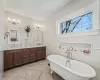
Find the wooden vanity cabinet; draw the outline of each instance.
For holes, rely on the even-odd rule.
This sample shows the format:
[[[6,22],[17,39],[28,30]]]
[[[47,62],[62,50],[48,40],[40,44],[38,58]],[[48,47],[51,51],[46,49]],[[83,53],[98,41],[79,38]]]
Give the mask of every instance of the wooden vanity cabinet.
[[[13,62],[13,55],[14,57],[13,52],[7,51],[8,52],[4,51],[4,67],[5,71],[6,69],[14,67]]]
[[[13,60],[14,66],[18,66],[22,64],[22,51],[20,50],[15,50],[14,55],[14,59]]]
[[[30,62],[30,50],[29,49],[26,49],[22,50],[22,54],[21,52],[22,56],[22,64],[26,64]]]
[[[46,47],[38,47],[36,48],[27,48],[23,49],[9,50],[5,50],[4,53],[4,70],[8,70],[7,69],[19,66],[29,63],[43,59],[47,58],[46,57]]]
[[[37,56],[36,53],[37,55],[36,49],[30,49],[30,62],[38,61],[37,60]]]
[[[46,55],[46,50],[45,49],[47,48],[44,47],[42,48],[37,48],[37,60],[45,59]]]

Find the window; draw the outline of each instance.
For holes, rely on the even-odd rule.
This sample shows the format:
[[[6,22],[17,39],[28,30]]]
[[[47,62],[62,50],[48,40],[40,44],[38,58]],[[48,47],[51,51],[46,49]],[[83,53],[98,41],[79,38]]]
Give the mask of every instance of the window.
[[[92,30],[93,26],[92,21],[92,16],[93,16],[92,12],[87,14],[86,14],[73,19],[68,21],[62,22],[60,25],[60,32],[61,34],[75,32],[79,32],[83,31]]]

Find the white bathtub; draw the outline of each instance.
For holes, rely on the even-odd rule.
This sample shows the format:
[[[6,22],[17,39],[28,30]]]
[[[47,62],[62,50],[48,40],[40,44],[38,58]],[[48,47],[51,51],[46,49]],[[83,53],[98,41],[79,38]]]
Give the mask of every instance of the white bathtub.
[[[94,69],[90,66],[86,64],[75,60],[71,60],[70,63],[71,67],[70,65],[70,69],[68,66],[64,66],[66,65],[66,60],[68,59],[64,57],[59,55],[51,55],[46,58],[50,61],[50,66],[51,70],[52,70],[62,77],[63,79],[68,80],[90,80],[88,79],[92,78],[96,76],[96,73]]]

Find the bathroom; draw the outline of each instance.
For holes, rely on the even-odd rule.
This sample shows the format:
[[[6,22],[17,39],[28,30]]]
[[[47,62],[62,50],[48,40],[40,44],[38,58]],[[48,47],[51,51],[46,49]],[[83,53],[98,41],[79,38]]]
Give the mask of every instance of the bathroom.
[[[0,23],[0,35],[1,39],[0,44],[0,75],[0,80],[53,80],[100,80],[100,57],[99,59],[100,53],[100,33],[99,35],[100,29],[100,0],[46,0],[32,0],[34,1],[30,0],[25,1],[21,0],[15,1],[17,0],[1,0],[0,3],[0,18],[1,16]],[[69,33],[64,30],[64,26],[63,28],[61,27],[65,25],[65,21],[67,26],[67,22],[73,21],[76,19],[83,19],[81,18],[85,16],[90,17],[90,23],[92,26],[87,29],[82,30],[82,28],[78,30],[76,28],[76,32],[70,32],[69,30]],[[59,63],[63,57],[67,59],[66,61],[68,60],[68,62],[63,61],[65,66],[58,66],[54,67],[55,65],[52,66],[53,56],[55,61],[57,58]],[[80,72],[88,72],[90,70],[94,71],[86,75],[85,73],[81,74],[76,72],[71,71],[71,68],[75,69],[79,68]],[[79,62],[75,65],[75,63],[71,64],[71,61],[75,61]],[[84,65],[78,66],[78,63],[84,63]],[[67,71],[66,66],[70,66],[68,68],[69,71]],[[89,67],[85,69],[85,65]],[[70,74],[66,73],[64,72],[71,72]],[[81,25],[84,25],[81,20]],[[75,23],[72,24],[75,25]],[[56,61],[55,64],[57,64]],[[58,67],[58,72],[57,70]]]

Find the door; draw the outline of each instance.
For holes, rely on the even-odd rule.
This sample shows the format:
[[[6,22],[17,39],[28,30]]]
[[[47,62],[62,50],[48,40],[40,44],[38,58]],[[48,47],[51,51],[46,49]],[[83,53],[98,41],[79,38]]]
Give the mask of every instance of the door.
[[[31,49],[30,52],[30,62],[36,61],[37,60],[36,57],[36,49]]]
[[[46,51],[45,48],[40,48],[38,49],[37,50],[37,59],[40,60],[41,59],[45,59],[46,55]]]
[[[30,53],[29,49],[23,49],[22,52],[22,63],[25,64],[29,63],[30,61]]]
[[[16,50],[14,53],[14,66],[18,66],[22,64],[22,51],[20,50]]]
[[[10,68],[14,67],[13,62],[13,53],[8,52],[4,52],[4,68],[5,70]]]

